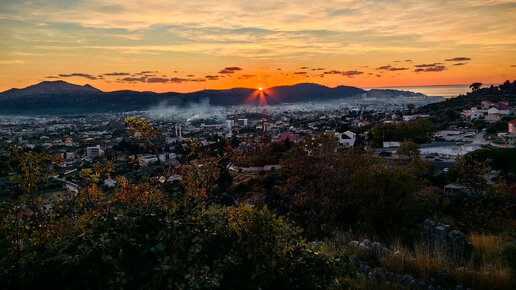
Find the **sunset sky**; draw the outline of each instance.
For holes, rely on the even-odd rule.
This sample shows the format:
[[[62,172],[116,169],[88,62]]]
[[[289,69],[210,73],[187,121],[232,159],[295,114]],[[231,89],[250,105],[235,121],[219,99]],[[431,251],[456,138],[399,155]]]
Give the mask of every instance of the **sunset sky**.
[[[13,87],[21,88],[45,80],[63,80],[78,84],[89,84],[106,91],[123,89],[180,92],[237,87],[267,87],[305,82],[313,82],[329,86],[350,85],[359,87],[436,85],[443,84],[495,83],[516,79],[516,1],[496,0],[425,1],[391,0],[312,0],[308,1],[248,0],[221,1],[113,0],[48,0],[38,1],[2,0],[0,7],[0,92]]]

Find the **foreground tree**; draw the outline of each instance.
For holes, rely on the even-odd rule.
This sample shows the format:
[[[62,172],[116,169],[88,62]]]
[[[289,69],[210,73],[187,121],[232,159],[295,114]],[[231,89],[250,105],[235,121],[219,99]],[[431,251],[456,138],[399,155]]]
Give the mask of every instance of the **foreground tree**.
[[[81,184],[77,194],[60,194],[51,197],[42,195],[38,190],[29,188],[35,194],[34,207],[41,209],[40,218],[35,219],[33,214],[16,211],[23,206],[23,200],[16,198],[3,201],[0,208],[0,283],[7,289],[60,288],[87,289],[96,288],[195,289],[218,288],[227,289],[288,288],[313,289],[335,287],[348,288],[352,286],[346,279],[352,271],[349,259],[344,256],[330,256],[300,237],[298,229],[286,220],[269,212],[267,208],[255,209],[241,204],[228,208],[210,203],[219,175],[218,159],[200,152],[193,154],[185,170],[180,189],[170,194],[164,192],[164,185],[155,179],[148,179],[136,185],[126,178],[118,177],[115,192],[106,193],[99,185],[102,178],[112,173],[111,164],[99,163],[80,172]],[[39,175],[50,159],[40,163],[37,155],[28,154],[14,157],[13,164],[31,164],[30,171],[14,168],[26,173],[19,176],[20,184],[33,185],[24,181],[25,176]],[[42,184],[46,178],[40,178]]]

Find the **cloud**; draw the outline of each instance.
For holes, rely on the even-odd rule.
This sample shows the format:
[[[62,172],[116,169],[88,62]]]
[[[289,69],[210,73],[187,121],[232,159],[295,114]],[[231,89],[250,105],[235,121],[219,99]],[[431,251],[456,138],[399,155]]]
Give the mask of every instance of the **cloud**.
[[[445,61],[468,61],[472,59],[468,57],[454,57],[456,58],[445,59]]]
[[[378,70],[387,70],[391,68],[391,65],[384,65],[386,66],[381,66],[375,69]]]
[[[233,74],[234,72],[242,70],[242,68],[238,67],[226,67],[222,70],[218,72],[221,74]]]
[[[511,65],[511,67],[516,67],[516,65]]]
[[[426,72],[439,72],[443,71],[447,69],[445,66],[439,65],[441,66],[430,67],[426,68],[425,71]]]
[[[131,82],[146,82],[147,77],[138,77],[140,78],[132,77],[126,77],[128,78],[124,78],[120,81]]]
[[[402,67],[392,67],[388,69],[391,71],[398,71],[407,70],[410,68]]]
[[[433,63],[429,64],[422,64],[416,65],[414,66],[420,68],[425,67],[431,67],[439,65],[442,65],[442,63]]]
[[[350,71],[345,71],[341,73],[341,74],[350,78],[351,78],[356,75],[360,75],[364,73],[361,71],[352,70]]]
[[[94,76],[89,74],[83,73],[73,73],[71,74],[59,74],[59,77],[67,78],[70,77],[81,77],[86,78],[91,80],[95,80],[98,78]]]
[[[168,78],[162,78],[159,77],[155,78],[149,78],[147,79],[147,83],[166,83],[170,81]]]
[[[214,80],[218,80],[219,78],[219,76],[215,75],[206,75],[205,78],[207,80],[211,80],[209,81]]]
[[[130,73],[118,72],[115,72],[111,73],[105,73],[100,75],[100,76],[104,75],[105,76],[125,76],[130,75]]]
[[[468,64],[466,63],[462,62],[464,63],[458,63],[452,64],[455,66],[462,66]]]
[[[322,74],[340,74],[343,72],[336,70],[332,70],[330,71],[326,71]]]
[[[300,68],[298,69],[305,70],[309,69],[309,67],[303,66],[302,67],[298,67]]]
[[[60,77],[56,76],[47,76],[44,78],[51,79],[56,79]]]
[[[299,75],[305,75],[308,73],[306,72],[302,72],[304,71],[300,72],[294,72],[294,74]]]
[[[172,83],[181,83],[189,81],[189,80],[184,78],[180,78],[174,77],[175,78],[171,78],[170,81]]]
[[[422,68],[417,68],[419,69],[415,69],[414,72],[422,72],[426,70]]]
[[[326,69],[324,68],[313,68],[310,70],[315,71],[322,71]]]

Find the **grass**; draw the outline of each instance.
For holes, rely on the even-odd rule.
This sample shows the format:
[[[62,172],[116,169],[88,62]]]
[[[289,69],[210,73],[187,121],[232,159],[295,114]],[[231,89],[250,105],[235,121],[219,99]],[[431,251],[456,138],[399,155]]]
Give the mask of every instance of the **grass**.
[[[347,246],[353,235],[342,235],[332,242],[328,243],[333,253],[341,253],[353,254],[361,259],[369,262],[371,266],[380,266],[390,271],[405,274],[410,274],[419,280],[428,282],[433,277],[437,277],[444,272],[449,275],[449,281],[474,289],[516,289],[515,272],[506,261],[502,254],[506,245],[505,236],[489,234],[470,234],[467,238],[473,248],[472,255],[465,260],[453,260],[441,247],[429,248],[417,243],[412,248],[408,248],[395,241],[392,252],[381,257],[370,257],[360,248]],[[381,284],[389,285],[389,281],[369,281],[376,283],[375,289],[385,289]]]

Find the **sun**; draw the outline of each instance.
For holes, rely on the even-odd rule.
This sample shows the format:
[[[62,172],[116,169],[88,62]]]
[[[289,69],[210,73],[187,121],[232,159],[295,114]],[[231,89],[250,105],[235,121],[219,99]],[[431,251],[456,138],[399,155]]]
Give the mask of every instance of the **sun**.
[[[261,87],[257,88],[261,91],[263,91],[263,88]]]

